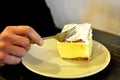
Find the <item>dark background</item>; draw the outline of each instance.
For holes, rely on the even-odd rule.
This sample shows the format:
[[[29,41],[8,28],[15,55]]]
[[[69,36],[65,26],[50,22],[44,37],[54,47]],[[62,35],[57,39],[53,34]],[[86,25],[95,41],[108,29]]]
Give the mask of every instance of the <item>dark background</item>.
[[[31,1],[21,0],[1,0],[0,3],[0,31],[2,31],[6,26],[17,25],[28,25],[32,27],[43,37],[53,35],[58,32],[60,31],[55,25],[51,15],[50,10],[47,6],[44,0],[31,0],[33,1],[29,0]]]

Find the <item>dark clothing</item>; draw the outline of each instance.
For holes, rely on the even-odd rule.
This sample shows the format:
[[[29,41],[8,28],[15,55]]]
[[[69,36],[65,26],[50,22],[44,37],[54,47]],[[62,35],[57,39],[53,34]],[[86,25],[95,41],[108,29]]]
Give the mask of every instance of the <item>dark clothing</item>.
[[[28,25],[34,28],[42,37],[49,36],[56,34],[58,31],[59,33],[59,30],[55,25],[51,15],[50,10],[47,6],[44,0],[38,0],[30,1],[32,0],[27,1],[17,0],[11,1],[13,0],[2,0],[4,1],[0,1],[0,31],[2,31],[6,26],[11,25]]]

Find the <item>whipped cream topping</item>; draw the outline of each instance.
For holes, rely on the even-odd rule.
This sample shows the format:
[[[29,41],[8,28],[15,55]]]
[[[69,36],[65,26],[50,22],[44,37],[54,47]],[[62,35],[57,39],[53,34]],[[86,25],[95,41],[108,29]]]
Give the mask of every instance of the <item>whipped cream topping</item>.
[[[74,30],[77,31],[73,34],[75,35],[72,35],[68,38],[65,40],[69,41],[73,41],[80,40],[80,39],[85,42],[88,42],[88,38],[92,38],[92,33],[91,24],[87,23],[82,23],[84,24],[68,24],[64,26],[61,32],[62,33],[68,31],[67,34],[69,34],[71,33],[67,30],[69,30],[74,27],[75,27]]]

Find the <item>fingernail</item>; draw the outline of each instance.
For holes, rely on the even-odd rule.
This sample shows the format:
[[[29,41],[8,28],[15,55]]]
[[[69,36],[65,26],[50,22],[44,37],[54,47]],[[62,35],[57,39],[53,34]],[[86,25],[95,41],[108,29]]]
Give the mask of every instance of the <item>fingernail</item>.
[[[43,43],[42,37],[40,41],[39,40],[39,45],[42,45]]]

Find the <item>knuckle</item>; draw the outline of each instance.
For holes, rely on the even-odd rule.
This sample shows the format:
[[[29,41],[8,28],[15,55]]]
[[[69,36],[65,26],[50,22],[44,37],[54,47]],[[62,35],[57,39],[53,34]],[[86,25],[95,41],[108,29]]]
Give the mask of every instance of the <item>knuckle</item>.
[[[5,41],[9,41],[13,38],[12,37],[10,34],[6,33],[5,33],[0,36],[0,40]]]
[[[30,33],[32,31],[32,27],[28,26],[22,26],[26,33]]]
[[[11,36],[9,35],[4,35],[2,38],[2,40],[8,41],[11,40]]]
[[[7,26],[5,29],[5,30],[10,31],[12,30],[12,26]]]
[[[0,42],[0,50],[5,50],[8,46],[5,42]]]
[[[12,29],[10,28],[12,27],[8,26],[4,29],[7,30]]]

